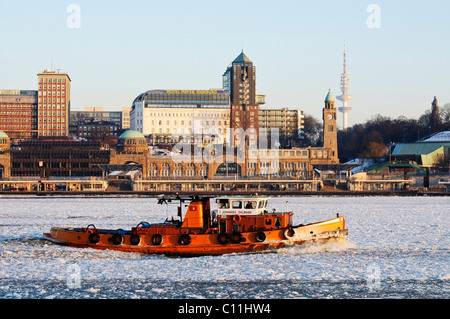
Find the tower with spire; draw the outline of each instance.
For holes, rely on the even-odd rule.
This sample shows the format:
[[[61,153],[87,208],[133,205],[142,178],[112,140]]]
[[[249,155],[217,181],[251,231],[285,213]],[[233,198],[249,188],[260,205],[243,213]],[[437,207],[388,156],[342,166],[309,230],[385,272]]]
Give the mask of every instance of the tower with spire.
[[[337,111],[335,107],[335,99],[333,95],[330,89],[325,99],[325,105],[323,109],[323,147],[329,150],[329,157],[332,163],[339,163],[338,152],[337,134],[336,123],[336,115]]]
[[[259,106],[256,100],[256,69],[251,60],[246,56],[243,51],[234,59],[223,75],[223,89],[230,92],[230,107],[231,105],[230,119],[231,129],[242,129],[245,131],[249,129],[253,130],[255,132],[254,137],[250,143],[256,143],[258,138],[259,124],[258,114]]]
[[[231,104],[240,105],[256,105],[256,71],[252,61],[246,56],[242,50],[238,56],[227,69],[223,75],[223,88],[230,92],[230,96]]]
[[[352,100],[355,97],[348,95],[349,89],[349,75],[347,74],[346,65],[346,44],[344,40],[344,60],[343,69],[344,67],[343,73],[341,77],[341,89],[342,95],[338,96],[337,97],[338,100],[342,101],[343,105],[342,106],[338,108],[339,112],[343,113],[343,129],[346,131],[348,127],[348,121],[347,117],[348,113],[352,110],[352,108],[348,106],[348,102]]]
[[[438,101],[436,95],[432,103],[432,106],[430,118],[430,126],[432,131],[434,131],[438,129],[441,123],[441,120],[439,110]]]

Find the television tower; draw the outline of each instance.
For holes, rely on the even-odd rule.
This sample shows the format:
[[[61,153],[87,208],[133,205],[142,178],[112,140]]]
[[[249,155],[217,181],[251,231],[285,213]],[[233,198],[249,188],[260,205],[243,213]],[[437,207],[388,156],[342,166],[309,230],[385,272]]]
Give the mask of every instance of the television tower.
[[[348,95],[349,85],[349,75],[347,74],[346,65],[346,44],[344,40],[344,62],[343,66],[344,70],[342,75],[341,78],[341,87],[342,95],[338,96],[337,95],[337,99],[343,102],[343,106],[338,108],[339,112],[343,113],[343,129],[346,131],[348,127],[347,118],[347,114],[353,109],[347,105],[348,101],[350,101],[355,97]]]

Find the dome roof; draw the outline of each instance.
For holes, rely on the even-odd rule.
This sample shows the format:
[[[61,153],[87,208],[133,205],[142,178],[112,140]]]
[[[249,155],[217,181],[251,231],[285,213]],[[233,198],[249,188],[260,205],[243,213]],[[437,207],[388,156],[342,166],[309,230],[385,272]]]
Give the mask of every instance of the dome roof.
[[[9,138],[7,134],[0,130],[0,138]]]
[[[335,100],[334,96],[332,94],[330,89],[325,99],[325,102],[334,102]]]
[[[121,134],[119,138],[120,139],[127,139],[134,138],[132,139],[139,138],[145,139],[145,136],[141,133],[137,131],[133,130],[128,130]]]

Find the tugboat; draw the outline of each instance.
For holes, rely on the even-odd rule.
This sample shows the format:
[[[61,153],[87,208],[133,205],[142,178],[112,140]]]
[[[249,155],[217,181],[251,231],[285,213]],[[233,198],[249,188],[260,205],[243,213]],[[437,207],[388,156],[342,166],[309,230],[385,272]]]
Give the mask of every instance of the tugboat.
[[[271,213],[267,209],[267,203],[270,198],[262,196],[230,196],[214,198],[218,209],[211,212],[210,198],[206,197],[183,198],[176,196],[175,198],[161,197],[157,200],[160,204],[169,203],[179,199],[178,218],[155,224],[141,222],[130,230],[118,230],[98,229],[92,224],[82,228],[68,228],[54,227],[43,236],[54,243],[83,248],[106,249],[149,254],[160,254],[168,256],[184,256],[188,257],[237,253],[245,253],[258,252],[292,246],[314,241],[322,242],[334,238],[344,238],[348,236],[344,217],[338,215],[336,218],[310,224],[293,226],[293,212],[279,212],[274,209]],[[184,219],[182,217],[182,203],[190,201]]]

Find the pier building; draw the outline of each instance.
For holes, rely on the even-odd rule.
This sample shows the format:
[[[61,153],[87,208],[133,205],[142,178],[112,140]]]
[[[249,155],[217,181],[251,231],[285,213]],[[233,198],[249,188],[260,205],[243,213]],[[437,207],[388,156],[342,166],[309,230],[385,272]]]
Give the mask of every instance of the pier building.
[[[7,134],[4,132],[0,130],[0,179],[4,178],[8,178],[10,175],[10,168],[11,164],[10,153],[10,140]]]

